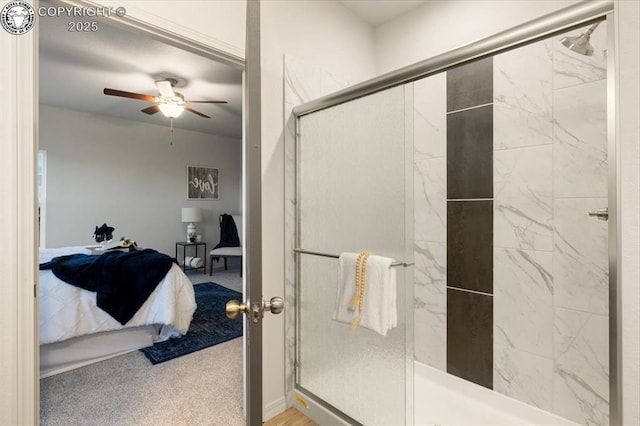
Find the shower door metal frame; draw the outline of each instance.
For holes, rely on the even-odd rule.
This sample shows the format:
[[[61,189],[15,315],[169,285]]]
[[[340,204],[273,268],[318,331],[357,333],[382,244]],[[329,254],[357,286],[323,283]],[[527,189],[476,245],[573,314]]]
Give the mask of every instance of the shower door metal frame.
[[[299,127],[302,116],[394,87],[415,81],[482,58],[492,56],[590,24],[607,20],[607,101],[608,189],[609,218],[608,223],[609,301],[609,389],[610,425],[620,425],[622,420],[621,361],[621,328],[618,254],[620,249],[619,227],[620,201],[618,194],[619,183],[618,156],[618,145],[616,127],[616,90],[615,69],[616,55],[614,33],[614,0],[596,0],[582,2],[543,16],[512,28],[433,57],[382,75],[293,108],[296,128],[296,161],[300,142]],[[300,275],[299,254],[295,255],[295,271],[296,306],[295,311],[296,356],[295,363],[295,389],[306,391],[299,384],[299,334],[300,304],[298,299]],[[300,247],[299,242],[300,218],[299,206],[296,202],[295,229],[296,247]],[[298,166],[296,162],[296,200],[299,200]],[[326,407],[337,414],[345,416],[333,407]]]

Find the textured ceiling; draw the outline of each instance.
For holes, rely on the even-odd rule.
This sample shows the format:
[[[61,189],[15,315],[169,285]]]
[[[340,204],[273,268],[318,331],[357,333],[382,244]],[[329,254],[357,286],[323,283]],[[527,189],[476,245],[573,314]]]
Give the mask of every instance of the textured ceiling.
[[[206,119],[186,111],[174,121],[174,127],[237,138],[242,137],[242,71],[169,45],[128,29],[114,27],[104,22],[98,22],[98,32],[69,32],[69,18],[39,17],[40,45],[40,100],[42,104],[169,126],[169,120],[160,113],[149,116],[139,111],[153,104],[138,100],[107,96],[102,93],[103,87],[157,96],[157,89],[153,81],[167,77],[178,77],[181,81],[176,89],[188,100],[226,100],[228,104],[199,104],[189,106],[212,118]]]

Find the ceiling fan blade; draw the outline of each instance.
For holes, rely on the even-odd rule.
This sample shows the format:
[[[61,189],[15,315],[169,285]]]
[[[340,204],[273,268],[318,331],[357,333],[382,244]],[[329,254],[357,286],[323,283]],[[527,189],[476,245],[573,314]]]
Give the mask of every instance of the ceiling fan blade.
[[[186,103],[193,104],[199,103],[198,104],[206,103],[219,104],[225,104],[229,102],[225,101],[185,101]]]
[[[176,96],[175,95],[175,94],[172,86],[170,81],[164,80],[159,80],[161,81],[156,81],[155,83],[162,97],[168,98]]]
[[[149,102],[155,102],[155,97],[149,95],[141,94],[130,92],[123,91],[114,89],[104,88],[102,92],[106,95],[116,96],[135,99],[141,100]]]
[[[151,106],[141,110],[143,112],[150,115],[154,114],[160,111],[159,107],[158,105],[154,105],[152,106]]]
[[[204,118],[212,118],[208,116],[192,109],[188,107],[184,107],[185,110],[200,116]]]

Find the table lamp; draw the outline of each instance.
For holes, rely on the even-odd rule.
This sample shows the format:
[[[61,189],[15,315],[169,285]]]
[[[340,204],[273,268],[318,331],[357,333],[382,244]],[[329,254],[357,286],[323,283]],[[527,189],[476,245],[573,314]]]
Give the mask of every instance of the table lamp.
[[[194,222],[202,222],[202,208],[184,207],[182,209],[182,223],[189,223],[187,227],[187,242],[196,242],[196,228]]]

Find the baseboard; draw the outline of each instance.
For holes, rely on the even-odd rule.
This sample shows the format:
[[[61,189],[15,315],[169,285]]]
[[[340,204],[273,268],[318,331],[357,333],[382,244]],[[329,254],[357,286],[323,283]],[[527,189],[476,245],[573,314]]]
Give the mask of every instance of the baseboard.
[[[263,410],[263,421],[266,421],[285,411],[287,408],[286,398],[283,396],[272,402],[264,405]]]

